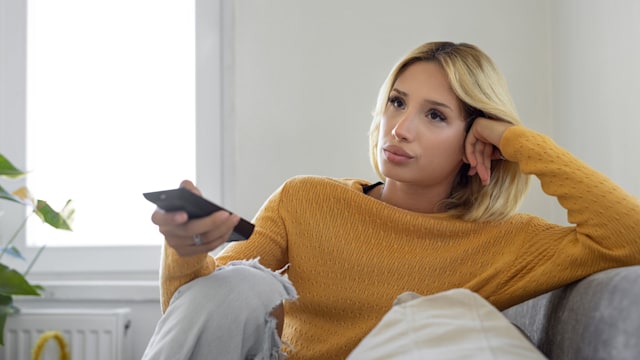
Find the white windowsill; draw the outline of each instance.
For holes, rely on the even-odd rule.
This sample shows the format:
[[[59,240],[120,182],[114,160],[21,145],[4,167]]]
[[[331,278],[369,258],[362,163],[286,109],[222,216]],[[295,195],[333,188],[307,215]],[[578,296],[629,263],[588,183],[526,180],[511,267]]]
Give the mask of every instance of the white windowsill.
[[[68,281],[39,281],[38,284],[45,287],[41,297],[21,296],[16,298],[21,302],[50,301],[125,301],[140,302],[159,301],[159,286],[157,281],[103,281],[66,280]]]

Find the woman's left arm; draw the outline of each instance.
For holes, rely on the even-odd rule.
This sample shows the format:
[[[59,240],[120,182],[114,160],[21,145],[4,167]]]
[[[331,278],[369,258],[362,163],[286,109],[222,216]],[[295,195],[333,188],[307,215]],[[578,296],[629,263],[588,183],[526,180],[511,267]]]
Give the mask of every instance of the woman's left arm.
[[[560,204],[567,210],[569,223],[575,224],[574,235],[577,241],[601,254],[606,253],[619,261],[621,265],[640,264],[640,203],[637,198],[626,192],[606,176],[592,168],[555,143],[547,136],[521,126],[517,126],[487,119],[478,119],[470,131],[466,144],[466,154],[472,166],[481,178],[485,175],[487,183],[490,175],[490,159],[503,156],[509,161],[516,161],[523,173],[536,175],[540,181],[544,192],[557,198]],[[481,142],[493,151],[490,156],[488,150],[482,148],[477,142]],[[474,156],[481,159],[475,161]]]

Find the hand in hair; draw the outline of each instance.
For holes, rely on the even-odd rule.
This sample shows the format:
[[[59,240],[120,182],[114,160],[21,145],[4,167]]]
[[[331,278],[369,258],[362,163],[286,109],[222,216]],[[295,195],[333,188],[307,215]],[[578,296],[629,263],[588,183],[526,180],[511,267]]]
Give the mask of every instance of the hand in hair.
[[[490,180],[491,170],[491,160],[503,159],[502,155],[499,149],[499,144],[506,129],[514,125],[507,122],[493,119],[481,118],[477,118],[474,122],[467,135],[464,142],[464,153],[463,157],[464,161],[470,165],[468,174],[472,176],[477,174],[480,178],[483,185],[488,185]]]

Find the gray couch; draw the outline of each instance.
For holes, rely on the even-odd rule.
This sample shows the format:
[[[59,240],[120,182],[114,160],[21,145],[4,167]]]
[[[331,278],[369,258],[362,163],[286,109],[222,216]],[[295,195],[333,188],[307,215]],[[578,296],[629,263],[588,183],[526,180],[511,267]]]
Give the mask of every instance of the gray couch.
[[[555,360],[595,360],[640,359],[640,265],[602,271],[577,282],[525,302],[505,310],[504,314],[527,334],[534,344],[549,358]]]

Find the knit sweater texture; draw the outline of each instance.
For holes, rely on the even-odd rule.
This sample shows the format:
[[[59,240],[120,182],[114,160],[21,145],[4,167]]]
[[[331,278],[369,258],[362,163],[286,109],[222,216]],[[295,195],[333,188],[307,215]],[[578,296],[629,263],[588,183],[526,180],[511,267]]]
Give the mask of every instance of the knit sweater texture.
[[[502,221],[486,222],[470,222],[454,218],[446,213],[430,214],[412,212],[389,205],[363,193],[363,187],[371,183],[361,180],[303,176],[289,179],[267,200],[255,218],[255,231],[249,240],[230,245],[216,258],[206,255],[182,257],[165,245],[161,277],[163,310],[167,307],[171,297],[178,287],[195,278],[209,274],[217,267],[233,260],[259,258],[262,264],[276,271],[288,265],[286,273],[296,288],[300,298],[285,304],[286,316],[283,339],[296,350],[287,359],[344,359],[390,308],[395,298],[405,290],[427,295],[455,288],[466,288],[479,294],[501,310],[604,269],[640,263],[640,202],[603,175],[588,166],[557,145],[546,136],[519,125],[506,131],[499,147],[508,161],[517,162],[523,172],[537,176],[545,193],[555,197],[567,211],[571,226],[560,226],[528,214],[516,214]]]

